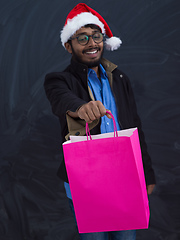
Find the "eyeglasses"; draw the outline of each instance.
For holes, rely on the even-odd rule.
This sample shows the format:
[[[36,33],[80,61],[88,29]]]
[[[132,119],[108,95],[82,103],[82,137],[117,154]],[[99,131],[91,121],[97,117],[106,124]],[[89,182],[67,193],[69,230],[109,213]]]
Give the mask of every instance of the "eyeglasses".
[[[83,46],[88,44],[90,38],[91,36],[94,42],[99,44],[100,43],[102,42],[104,38],[104,34],[103,34],[99,32],[95,32],[94,34],[90,35],[82,34],[76,37],[72,38],[70,38],[70,40],[77,39],[77,40],[80,45],[84,45]]]

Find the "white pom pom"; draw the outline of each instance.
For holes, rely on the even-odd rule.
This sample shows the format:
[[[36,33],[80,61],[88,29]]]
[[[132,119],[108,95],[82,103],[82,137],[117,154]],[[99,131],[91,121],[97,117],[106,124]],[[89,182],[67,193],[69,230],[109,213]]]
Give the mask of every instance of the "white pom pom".
[[[112,51],[117,50],[120,46],[122,43],[121,39],[117,37],[112,37],[108,39],[106,39],[105,44],[106,49]]]

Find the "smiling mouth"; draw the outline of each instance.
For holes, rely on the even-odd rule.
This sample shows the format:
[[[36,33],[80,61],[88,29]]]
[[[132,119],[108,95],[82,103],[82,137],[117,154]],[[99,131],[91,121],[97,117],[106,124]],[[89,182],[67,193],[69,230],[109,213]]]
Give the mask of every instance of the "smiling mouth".
[[[92,49],[84,50],[83,53],[91,55],[92,54],[96,54],[99,50],[99,48],[93,49],[95,48]]]
[[[97,50],[95,50],[91,52],[86,52],[86,54],[93,54],[97,53]]]

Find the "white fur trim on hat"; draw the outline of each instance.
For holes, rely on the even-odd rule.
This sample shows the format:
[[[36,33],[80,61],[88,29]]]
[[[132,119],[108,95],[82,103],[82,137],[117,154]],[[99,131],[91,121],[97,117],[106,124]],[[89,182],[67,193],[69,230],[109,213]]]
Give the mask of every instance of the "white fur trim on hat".
[[[61,41],[63,46],[70,38],[74,33],[82,27],[88,24],[93,24],[97,25],[101,28],[102,32],[102,33],[106,33],[105,32],[104,24],[100,21],[98,17],[89,12],[84,12],[80,14],[79,14],[72,19],[70,19],[68,20],[66,25],[63,28],[60,35]]]
[[[106,49],[109,50],[113,51],[118,49],[122,43],[121,39],[117,37],[110,37],[112,38],[106,39],[105,44]]]

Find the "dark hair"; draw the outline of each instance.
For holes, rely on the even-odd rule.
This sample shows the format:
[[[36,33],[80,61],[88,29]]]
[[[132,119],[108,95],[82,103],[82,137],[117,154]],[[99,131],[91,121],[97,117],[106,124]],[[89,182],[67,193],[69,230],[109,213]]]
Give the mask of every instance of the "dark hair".
[[[90,27],[88,28],[99,30],[102,34],[102,31],[100,27],[94,24],[88,24],[83,27],[87,28]]]
[[[102,31],[100,27],[94,24],[87,24],[84,26],[82,27],[88,28],[95,29],[102,33]],[[69,38],[68,42],[71,46],[71,41]]]

